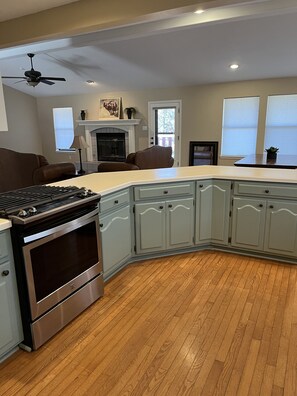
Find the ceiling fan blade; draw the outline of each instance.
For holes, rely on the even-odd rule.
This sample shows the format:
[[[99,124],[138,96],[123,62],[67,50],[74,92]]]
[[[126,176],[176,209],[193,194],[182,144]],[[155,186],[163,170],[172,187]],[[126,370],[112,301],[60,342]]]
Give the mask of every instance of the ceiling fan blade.
[[[65,78],[53,77],[43,77],[43,76],[39,78],[40,81],[45,80],[61,81],[66,81],[66,80]]]
[[[54,85],[55,83],[51,81],[43,79],[38,80],[42,83],[44,83],[48,85]]]
[[[2,78],[6,78],[21,79],[25,79],[23,80],[27,79],[25,77],[15,76],[2,76]]]

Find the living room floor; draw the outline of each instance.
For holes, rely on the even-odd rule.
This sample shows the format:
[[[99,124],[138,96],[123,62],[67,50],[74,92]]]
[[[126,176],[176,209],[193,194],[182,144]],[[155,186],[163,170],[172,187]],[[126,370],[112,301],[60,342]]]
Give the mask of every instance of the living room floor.
[[[0,394],[11,395],[147,395],[273,395],[296,395],[297,339],[297,267],[272,261],[218,252],[198,252],[144,261],[129,265],[106,284],[105,295],[37,351],[30,353],[19,350],[1,365],[0,376]]]

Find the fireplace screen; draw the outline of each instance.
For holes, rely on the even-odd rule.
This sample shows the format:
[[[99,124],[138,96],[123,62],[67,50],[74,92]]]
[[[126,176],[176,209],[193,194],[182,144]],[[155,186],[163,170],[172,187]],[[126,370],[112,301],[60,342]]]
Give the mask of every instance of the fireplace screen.
[[[97,149],[98,161],[125,161],[126,157],[125,137],[125,133],[96,133],[97,145]]]
[[[190,141],[189,160],[189,166],[204,165],[217,165],[218,155],[218,142],[194,141]]]

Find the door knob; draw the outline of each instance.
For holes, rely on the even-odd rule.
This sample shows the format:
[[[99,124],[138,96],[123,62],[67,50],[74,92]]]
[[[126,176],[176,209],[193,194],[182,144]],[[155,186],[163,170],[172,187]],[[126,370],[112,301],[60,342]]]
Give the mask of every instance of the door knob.
[[[2,272],[2,276],[8,276],[9,274],[9,270],[5,270]]]

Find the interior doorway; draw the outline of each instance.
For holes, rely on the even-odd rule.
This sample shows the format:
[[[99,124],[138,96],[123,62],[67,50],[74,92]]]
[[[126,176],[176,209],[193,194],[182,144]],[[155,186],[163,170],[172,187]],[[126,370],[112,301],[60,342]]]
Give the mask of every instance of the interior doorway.
[[[174,166],[180,166],[180,153],[181,131],[181,100],[173,100],[171,101],[167,101],[149,102],[148,105],[149,146],[158,145],[166,147],[171,146],[174,160]]]

